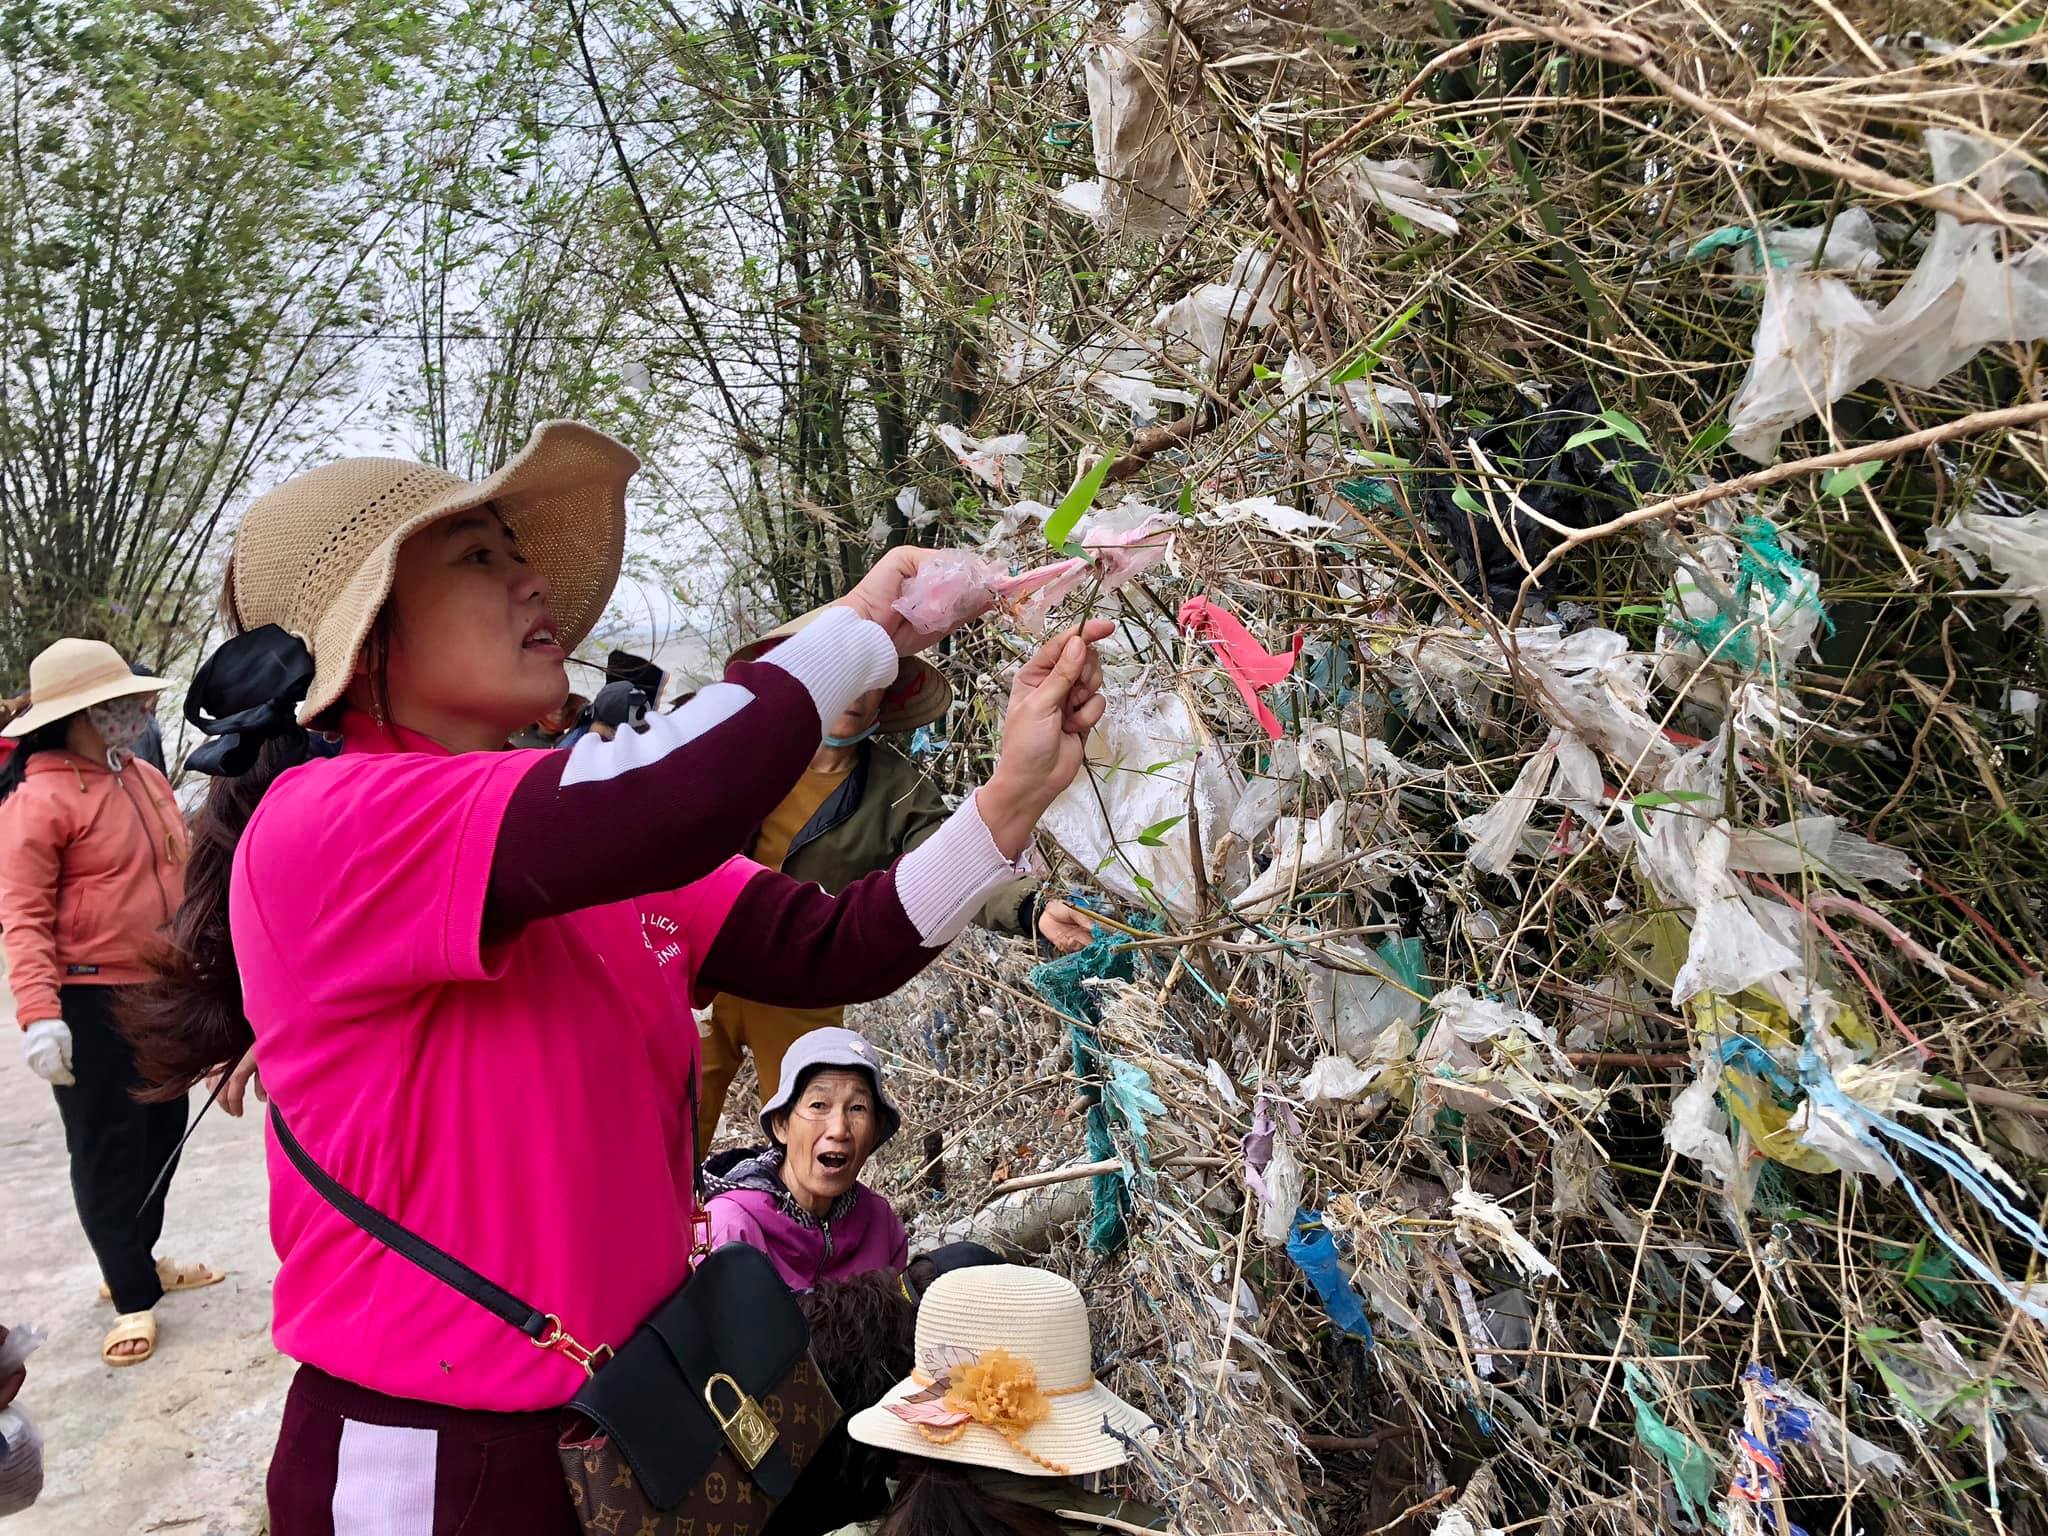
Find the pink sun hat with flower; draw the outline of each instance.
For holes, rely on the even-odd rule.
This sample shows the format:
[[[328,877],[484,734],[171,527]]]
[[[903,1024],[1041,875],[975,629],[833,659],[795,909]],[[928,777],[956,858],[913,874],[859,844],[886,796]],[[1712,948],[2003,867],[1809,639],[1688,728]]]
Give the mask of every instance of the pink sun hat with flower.
[[[936,1279],[919,1302],[914,1371],[874,1406],[855,1414],[848,1429],[854,1440],[896,1452],[1035,1476],[1069,1476],[1108,1470],[1129,1460],[1129,1444],[1155,1429],[1148,1417],[1095,1379],[1087,1308],[1078,1288],[1061,1276],[1026,1266],[995,1265],[956,1270]]]

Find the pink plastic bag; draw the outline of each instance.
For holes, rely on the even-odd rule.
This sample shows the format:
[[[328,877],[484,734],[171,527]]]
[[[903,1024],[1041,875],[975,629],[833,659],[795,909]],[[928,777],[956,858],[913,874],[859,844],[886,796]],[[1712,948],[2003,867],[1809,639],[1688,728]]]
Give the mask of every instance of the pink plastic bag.
[[[896,612],[922,634],[948,633],[986,610],[992,603],[991,581],[1002,573],[1002,566],[963,551],[946,551],[925,562],[909,580],[893,606]]]
[[[1081,540],[1089,558],[1064,558],[1015,575],[1005,575],[1003,566],[965,551],[946,551],[927,561],[905,586],[894,607],[917,630],[931,634],[949,632],[998,603],[1022,629],[1042,631],[1053,608],[1088,580],[1099,580],[1103,593],[1111,592],[1151,570],[1165,558],[1176,522],[1168,513],[1153,513],[1126,530],[1087,533]]]
[[[1105,592],[1111,592],[1151,570],[1165,559],[1177,520],[1168,513],[1153,513],[1129,529],[1114,533],[1087,533],[1083,539],[1083,546],[1092,553]]]
[[[1069,557],[996,582],[994,590],[1015,623],[1028,632],[1037,633],[1043,630],[1052,609],[1093,574],[1093,567],[1084,559]]]
[[[1212,645],[1215,657],[1271,739],[1278,740],[1285,734],[1280,722],[1259,696],[1259,691],[1286,678],[1294,668],[1303,642],[1303,634],[1297,630],[1288,650],[1275,654],[1266,653],[1236,616],[1210,599],[1199,597],[1185,601],[1178,614],[1179,626]]]

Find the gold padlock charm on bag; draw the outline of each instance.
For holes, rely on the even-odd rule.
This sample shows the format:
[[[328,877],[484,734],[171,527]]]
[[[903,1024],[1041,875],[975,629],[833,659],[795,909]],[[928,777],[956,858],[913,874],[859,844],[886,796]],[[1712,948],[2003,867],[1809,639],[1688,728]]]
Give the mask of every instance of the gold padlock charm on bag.
[[[733,1452],[748,1471],[755,1469],[773,1447],[777,1438],[777,1430],[773,1422],[756,1401],[729,1374],[717,1373],[708,1380],[703,1394],[707,1407],[719,1425]],[[729,1388],[736,1403],[730,1413],[718,1403],[715,1389],[721,1382]]]

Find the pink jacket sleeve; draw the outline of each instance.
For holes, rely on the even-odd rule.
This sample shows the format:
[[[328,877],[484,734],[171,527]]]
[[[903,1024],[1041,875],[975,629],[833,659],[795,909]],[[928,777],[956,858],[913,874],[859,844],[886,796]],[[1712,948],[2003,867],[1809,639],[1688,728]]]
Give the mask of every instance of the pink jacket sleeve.
[[[737,1243],[751,1246],[765,1253],[769,1250],[765,1234],[757,1221],[737,1200],[712,1198],[703,1208],[709,1231],[709,1245],[713,1250]]]
[[[32,784],[22,784],[0,808],[0,932],[19,1026],[61,1017],[59,1005],[60,970],[57,961],[55,928],[63,847],[69,835],[60,803],[39,793]]]

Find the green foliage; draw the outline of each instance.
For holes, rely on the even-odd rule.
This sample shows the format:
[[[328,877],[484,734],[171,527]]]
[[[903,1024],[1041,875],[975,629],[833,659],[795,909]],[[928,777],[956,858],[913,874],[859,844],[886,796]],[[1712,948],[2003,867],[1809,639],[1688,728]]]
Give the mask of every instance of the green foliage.
[[[1066,549],[1068,540],[1079,520],[1091,506],[1113,461],[1111,455],[1103,454],[1062,500],[1045,524],[1044,535],[1047,543],[1056,549]]]
[[[339,7],[307,0],[195,5],[118,0],[18,0],[0,11],[0,57],[10,101],[0,135],[0,334],[0,677],[19,678],[28,656],[61,632],[97,633],[160,662],[209,618],[209,537],[261,468],[277,463],[315,428],[319,406],[347,382],[358,336],[377,308],[380,125],[430,35],[420,10],[388,0]]]
[[[1871,480],[1884,468],[1883,461],[1874,460],[1833,471],[1822,478],[1820,489],[1823,495],[1842,497]]]

